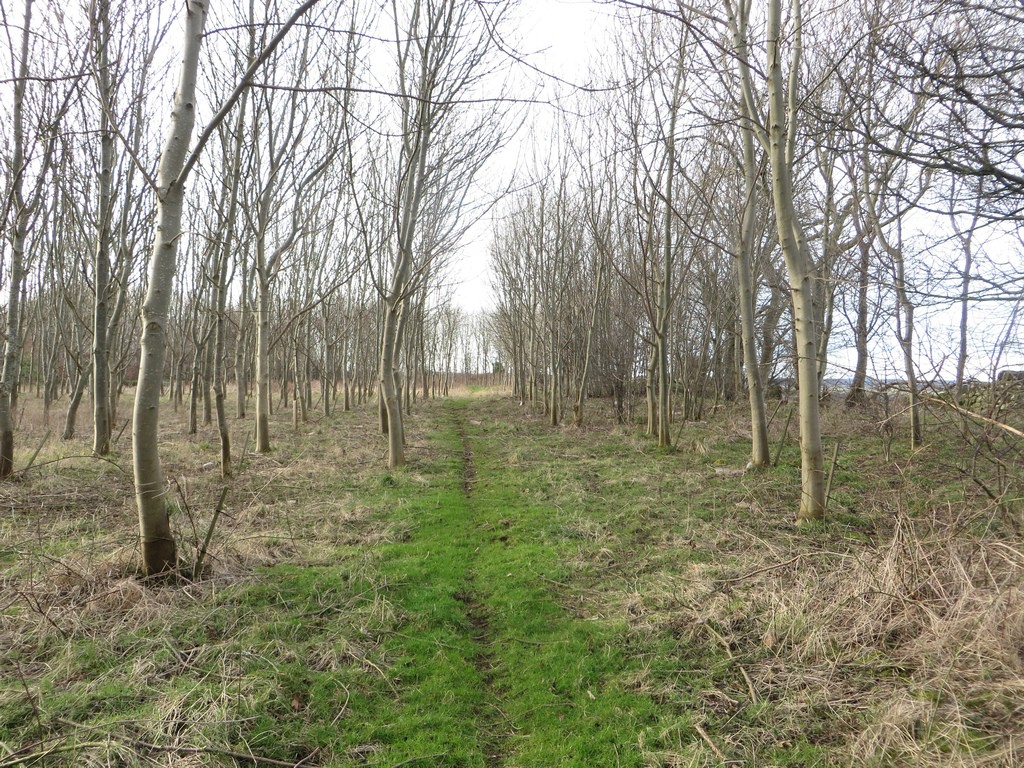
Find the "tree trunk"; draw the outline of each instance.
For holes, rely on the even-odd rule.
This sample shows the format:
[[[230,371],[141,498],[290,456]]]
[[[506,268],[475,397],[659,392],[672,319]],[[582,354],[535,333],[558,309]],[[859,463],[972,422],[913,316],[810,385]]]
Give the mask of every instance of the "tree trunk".
[[[384,316],[380,363],[380,377],[381,409],[382,423],[387,426],[388,446],[388,468],[396,468],[405,465],[404,442],[402,416],[396,381],[397,336],[398,332],[399,316],[398,300],[389,296]]]
[[[164,482],[158,449],[160,392],[167,346],[167,325],[176,266],[184,203],[184,191],[182,173],[195,120],[195,99],[200,49],[207,12],[206,4],[197,0],[186,0],[186,28],[179,83],[175,95],[170,128],[158,170],[157,220],[149,271],[149,282],[142,310],[141,362],[134,409],[133,436],[133,462],[142,547],[142,571],[146,576],[166,573],[177,566],[176,546],[171,530]]]
[[[752,451],[751,464],[758,469],[770,466],[770,448],[768,440],[766,408],[755,339],[755,309],[754,300],[755,288],[752,269],[755,228],[755,199],[758,173],[754,149],[754,139],[751,128],[746,123],[742,128],[745,193],[738,252],[736,262],[738,296],[740,315],[743,366],[746,376],[752,431]],[[752,117],[747,115],[745,121]]]
[[[269,427],[269,420],[271,405],[271,382],[269,344],[270,326],[270,295],[269,278],[262,271],[257,271],[257,309],[256,374],[257,386],[256,409],[256,452],[266,453],[271,450]]]
[[[78,377],[70,395],[68,407],[66,412],[64,429],[62,435],[62,440],[69,440],[73,438],[75,434],[77,421],[77,414],[91,374],[91,361],[85,369],[80,371]]]
[[[904,370],[908,387],[911,440],[911,449],[918,449],[923,443],[922,408],[913,357],[914,333],[914,307],[907,290],[905,262],[902,250],[902,236],[894,247],[887,248],[894,261],[895,285],[898,300],[897,317],[897,333],[903,354]]]
[[[236,387],[235,418],[240,419],[245,418],[247,409],[247,394],[248,386],[246,348],[248,344],[247,318],[248,314],[248,269],[243,265],[241,270],[242,274],[242,288],[239,298],[239,323],[236,341],[234,370]]]
[[[645,386],[647,411],[646,434],[653,436],[656,432],[657,410],[656,389],[657,367],[658,358],[657,349],[655,344],[651,344],[646,371]]]
[[[846,406],[862,405],[865,401],[867,373],[869,354],[868,346],[869,326],[870,255],[871,251],[870,242],[858,224],[860,258],[858,264],[857,307],[856,325],[854,330],[855,346],[857,355],[852,383],[845,399]]]
[[[768,148],[772,174],[772,191],[779,242],[783,252],[789,277],[795,331],[799,401],[801,452],[801,500],[797,516],[798,523],[821,519],[825,509],[824,461],[820,429],[817,338],[815,330],[813,264],[802,229],[795,212],[792,173],[795,151],[795,136],[797,116],[797,84],[799,75],[801,36],[800,0],[792,0],[795,30],[788,90],[783,86],[781,38],[781,0],[769,0],[767,32],[769,112]]]
[[[110,79],[108,55],[109,33],[109,0],[97,0],[93,35],[96,48],[97,86],[101,100],[100,163],[98,186],[98,207],[97,236],[94,267],[93,380],[94,437],[93,450],[97,456],[108,455],[110,448],[111,425],[109,409],[108,322],[108,300],[110,276],[110,262],[114,159],[114,136],[110,124],[110,114],[113,109],[113,89]]]
[[[598,271],[593,297],[593,306],[586,336],[583,366],[576,403],[574,407],[574,425],[578,428],[583,426],[583,406],[587,396],[588,377],[590,365],[593,340],[601,297],[605,267],[603,256],[598,258],[602,258]]]
[[[14,447],[14,405],[19,380],[22,345],[21,326],[21,305],[22,287],[27,271],[25,267],[27,234],[31,213],[23,195],[25,168],[24,106],[27,81],[32,4],[31,0],[26,0],[18,79],[14,87],[13,134],[14,142],[11,172],[14,216],[6,315],[6,336],[0,382],[0,479],[7,479],[13,473]]]

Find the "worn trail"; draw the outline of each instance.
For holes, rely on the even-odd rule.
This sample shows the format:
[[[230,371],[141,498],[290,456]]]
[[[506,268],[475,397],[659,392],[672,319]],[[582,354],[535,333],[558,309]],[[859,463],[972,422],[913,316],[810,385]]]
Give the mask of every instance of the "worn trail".
[[[455,597],[464,607],[475,649],[472,662],[480,677],[482,696],[476,708],[476,718],[480,731],[480,739],[486,766],[496,768],[504,764],[505,744],[510,728],[508,717],[503,711],[500,694],[495,684],[495,667],[499,662],[492,649],[496,641],[491,625],[489,607],[481,601],[475,570],[471,564],[467,570],[464,588],[455,593]],[[456,410],[453,415],[462,445],[461,470],[464,500],[474,519],[479,516],[475,507],[474,490],[476,471],[472,446],[466,431],[466,416],[464,410]],[[486,556],[485,543],[481,542],[474,551],[474,559]],[[476,538],[480,535],[478,523],[473,526],[475,530],[463,532],[467,537]]]
[[[486,401],[456,400],[436,404],[434,439],[440,457],[390,480],[404,503],[394,511],[409,524],[410,536],[380,550],[382,576],[389,584],[385,597],[402,619],[398,631],[387,638],[386,656],[401,660],[394,667],[398,691],[396,721],[410,724],[403,730],[389,729],[386,740],[396,748],[388,755],[445,754],[437,764],[499,768],[626,765],[639,767],[641,734],[661,718],[656,704],[629,684],[645,662],[627,652],[625,628],[578,614],[574,583],[580,543],[566,526],[581,513],[562,509],[545,464],[522,461],[519,452],[530,449],[531,442],[518,442],[519,430]]]

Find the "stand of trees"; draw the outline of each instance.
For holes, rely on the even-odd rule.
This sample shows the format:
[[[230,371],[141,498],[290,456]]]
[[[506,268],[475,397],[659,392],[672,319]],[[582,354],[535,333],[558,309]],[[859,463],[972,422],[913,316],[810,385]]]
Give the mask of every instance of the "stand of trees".
[[[952,359],[957,393],[968,386],[971,324],[979,301],[1008,308],[1024,295],[1020,266],[1024,79],[1024,11],[1010,0],[984,4],[947,0],[854,3],[842,0],[619,1],[615,36],[593,77],[606,85],[541,103],[534,149],[512,180],[484,172],[537,100],[518,91],[522,58],[512,43],[514,5],[432,0],[345,3],[113,3],[97,0],[66,11],[48,0],[22,0],[4,8],[2,260],[4,352],[0,369],[0,479],[13,474],[19,395],[34,388],[48,421],[59,402],[65,440],[77,434],[82,401],[90,403],[94,453],[104,456],[128,425],[120,400],[134,386],[132,441],[145,573],[160,574],[176,565],[159,454],[160,407],[189,408],[191,431],[216,421],[224,477],[232,473],[231,431],[254,428],[257,451],[272,451],[272,409],[292,407],[295,421],[376,400],[390,468],[405,463],[404,423],[418,399],[447,394],[459,375],[505,385],[554,424],[586,424],[588,397],[611,396],[620,422],[641,421],[662,447],[672,445],[674,419],[700,419],[719,402],[743,399],[750,407],[752,467],[769,465],[766,400],[796,380],[803,470],[799,521],[821,518],[826,502],[818,405],[830,370],[850,380],[846,404],[864,404],[870,379],[890,375],[873,355],[884,346],[898,350],[914,446],[926,439],[921,393]],[[495,308],[485,317],[467,317],[451,304],[449,261],[492,204],[496,212],[490,246]],[[960,331],[949,352],[921,353],[922,321],[942,307],[956,310]]]

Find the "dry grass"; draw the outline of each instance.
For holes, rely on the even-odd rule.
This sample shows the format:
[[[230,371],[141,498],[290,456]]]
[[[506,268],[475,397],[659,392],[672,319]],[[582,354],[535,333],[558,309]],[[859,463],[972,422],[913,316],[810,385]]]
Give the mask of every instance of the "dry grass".
[[[912,520],[902,515],[895,520],[889,537],[877,545],[835,552],[804,546],[787,546],[785,560],[770,549],[749,549],[740,568],[723,570],[720,564],[692,564],[686,569],[669,568],[649,573],[623,594],[618,607],[600,599],[603,611],[616,610],[643,636],[671,630],[689,644],[720,644],[738,663],[745,685],[710,693],[711,704],[734,701],[737,690],[747,687],[746,700],[770,700],[773,705],[773,732],[797,734],[826,720],[836,724],[836,753],[850,766],[1019,766],[1024,759],[1024,550],[1005,540],[966,533],[964,519]],[[650,689],[659,682],[644,677],[633,684],[663,697],[671,691]]]
[[[248,453],[245,436],[251,421],[232,421],[234,460],[246,467],[237,480],[227,481],[228,493],[208,560],[216,577],[213,581],[162,589],[149,589],[137,579],[139,551],[130,463],[130,430],[126,430],[106,461],[91,459],[90,415],[83,405],[76,437],[62,442],[54,432],[64,414],[55,408],[46,427],[38,400],[23,397],[15,467],[22,470],[40,443],[44,446],[19,482],[0,484],[0,557],[5,566],[0,578],[0,650],[42,646],[46,635],[107,637],[156,622],[182,604],[193,604],[218,584],[247,577],[255,566],[284,562],[313,565],[323,557],[324,546],[347,545],[398,539],[407,534],[395,523],[380,519],[379,511],[324,490],[325,467],[344,467],[354,480],[363,471],[376,471],[380,462],[380,443],[371,439],[374,414],[367,408],[345,415],[350,428],[333,432],[326,441],[319,413],[293,431],[289,413],[278,413],[273,424],[275,452],[265,457]],[[161,454],[181,556],[186,563],[195,556],[225,482],[214,465],[219,449],[214,426],[201,427],[199,435],[186,435],[186,409],[175,410],[164,403]],[[130,405],[130,392],[121,403]]]

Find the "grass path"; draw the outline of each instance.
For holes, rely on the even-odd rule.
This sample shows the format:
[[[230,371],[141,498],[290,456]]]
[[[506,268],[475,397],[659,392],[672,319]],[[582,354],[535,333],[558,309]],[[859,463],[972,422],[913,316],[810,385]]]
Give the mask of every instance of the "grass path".
[[[408,512],[417,522],[408,542],[390,547],[379,567],[396,585],[388,595],[415,630],[415,638],[399,643],[414,679],[403,675],[402,714],[414,723],[394,758],[404,755],[409,744],[430,739],[419,747],[445,759],[434,764],[498,766],[638,765],[638,730],[658,719],[656,704],[648,699],[627,693],[622,686],[623,675],[638,662],[624,654],[620,636],[622,630],[572,616],[555,598],[562,584],[562,563],[548,541],[554,509],[533,501],[500,451],[485,422],[470,419],[467,401],[446,402],[446,428],[441,433],[449,458],[447,488],[439,489],[436,497],[414,501]],[[428,724],[447,709],[449,730]],[[419,678],[428,667],[435,673]]]

